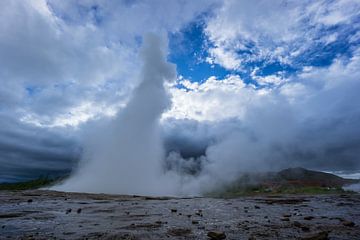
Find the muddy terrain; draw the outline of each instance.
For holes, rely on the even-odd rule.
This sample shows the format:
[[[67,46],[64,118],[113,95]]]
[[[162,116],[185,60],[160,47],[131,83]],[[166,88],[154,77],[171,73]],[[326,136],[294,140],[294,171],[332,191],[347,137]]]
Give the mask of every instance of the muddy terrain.
[[[132,196],[93,194],[67,193],[50,191],[32,190],[28,191],[0,191],[0,239],[225,239],[360,239],[360,194],[318,195],[308,196],[290,195],[242,197],[230,199],[200,198],[159,198]]]

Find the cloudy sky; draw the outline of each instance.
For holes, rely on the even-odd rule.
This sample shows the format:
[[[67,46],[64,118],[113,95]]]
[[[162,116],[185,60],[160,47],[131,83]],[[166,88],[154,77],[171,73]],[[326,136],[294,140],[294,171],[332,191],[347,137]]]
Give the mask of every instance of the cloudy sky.
[[[163,142],[166,150],[165,165],[168,171],[197,174],[205,171],[221,178],[243,171],[300,166],[325,170],[360,170],[360,2],[356,0],[313,1],[279,0],[274,1],[228,0],[179,0],[175,1],[159,0],[76,0],[5,0],[0,3],[0,181],[11,181],[51,174],[62,174],[76,167],[89,139],[94,138],[93,132],[105,125],[125,108],[141,78],[141,48],[146,34],[150,32],[167,40],[167,60],[176,66],[176,81],[164,83],[172,102],[161,117],[160,123]]]

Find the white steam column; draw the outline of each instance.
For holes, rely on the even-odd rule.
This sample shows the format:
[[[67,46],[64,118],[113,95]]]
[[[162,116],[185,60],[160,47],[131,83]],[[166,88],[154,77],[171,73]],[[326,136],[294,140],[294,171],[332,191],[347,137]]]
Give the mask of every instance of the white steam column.
[[[174,185],[169,177],[165,176],[161,166],[165,155],[159,127],[159,121],[163,112],[170,107],[171,101],[164,87],[164,81],[173,81],[176,77],[175,66],[166,61],[167,44],[155,34],[148,34],[144,39],[142,50],[143,65],[141,72],[141,82],[134,92],[132,97],[127,105],[106,129],[101,129],[102,133],[94,136],[96,144],[92,146],[85,146],[85,152],[84,159],[77,172],[64,183],[54,188],[55,190],[89,192],[117,193],[122,194],[134,194],[157,195],[172,194],[174,190]]]

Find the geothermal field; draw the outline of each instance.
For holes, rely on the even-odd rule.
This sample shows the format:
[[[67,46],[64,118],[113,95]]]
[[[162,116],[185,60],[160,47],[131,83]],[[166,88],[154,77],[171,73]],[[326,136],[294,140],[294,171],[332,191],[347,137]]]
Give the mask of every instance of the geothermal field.
[[[0,191],[0,220],[1,234],[0,239],[214,239],[310,239],[315,240],[324,239],[359,239],[360,233],[360,194],[352,191],[346,191],[336,188],[344,184],[357,185],[359,181],[340,178],[334,175],[300,169],[289,169],[276,173],[270,173],[256,179],[263,179],[251,188],[244,189],[249,183],[239,182],[214,193],[218,197],[156,197],[132,195],[116,195],[61,192],[46,190],[6,190]],[[266,192],[261,190],[263,186],[267,186]]]
[[[242,197],[231,199],[201,198],[184,198],[150,197],[95,194],[69,193],[37,190],[35,191],[12,191],[0,193],[0,218],[1,234],[0,239],[310,239],[314,240],[323,239],[359,239],[360,233],[360,194],[314,195],[282,195]]]

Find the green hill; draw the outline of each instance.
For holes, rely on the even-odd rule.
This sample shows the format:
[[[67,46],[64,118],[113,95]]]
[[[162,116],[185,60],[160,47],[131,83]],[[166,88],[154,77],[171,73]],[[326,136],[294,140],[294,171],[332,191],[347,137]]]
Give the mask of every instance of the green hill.
[[[231,197],[244,195],[263,194],[315,194],[336,193],[345,192],[341,187],[352,184],[359,183],[359,180],[349,179],[345,179],[335,175],[318,171],[314,171],[301,168],[289,168],[278,172],[245,173],[232,183],[223,185],[211,192],[206,193],[207,196],[222,197]]]

